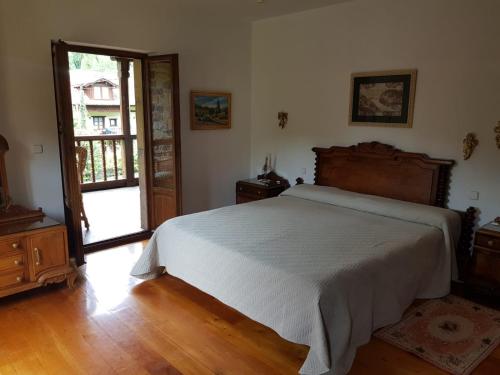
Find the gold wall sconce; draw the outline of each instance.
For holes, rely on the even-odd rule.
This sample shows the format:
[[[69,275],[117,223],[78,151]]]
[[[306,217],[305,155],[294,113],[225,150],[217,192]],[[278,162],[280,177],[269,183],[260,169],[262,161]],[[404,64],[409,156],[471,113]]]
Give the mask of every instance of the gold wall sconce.
[[[278,114],[279,123],[279,127],[282,129],[284,129],[286,126],[288,122],[288,113],[284,111],[280,111]]]
[[[463,154],[464,160],[469,160],[472,155],[476,147],[478,146],[479,142],[477,139],[476,135],[473,133],[468,133],[464,139],[463,142]]]

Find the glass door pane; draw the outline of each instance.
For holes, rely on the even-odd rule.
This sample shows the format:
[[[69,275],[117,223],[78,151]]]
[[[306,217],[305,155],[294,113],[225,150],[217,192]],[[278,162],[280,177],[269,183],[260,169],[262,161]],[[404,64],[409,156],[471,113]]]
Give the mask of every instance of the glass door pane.
[[[173,103],[172,96],[173,92],[172,67],[171,62],[159,61],[150,63],[150,88],[151,108],[152,130],[153,173],[153,186],[162,188],[171,189],[175,189],[175,167],[173,115]]]
[[[148,121],[150,137],[150,155],[152,194],[151,208],[152,214],[152,227],[156,227],[168,219],[177,216],[181,212],[180,185],[180,164],[179,160],[180,150],[180,142],[178,108],[179,104],[178,97],[178,78],[177,59],[176,55],[150,57],[148,60],[146,73],[148,84]]]

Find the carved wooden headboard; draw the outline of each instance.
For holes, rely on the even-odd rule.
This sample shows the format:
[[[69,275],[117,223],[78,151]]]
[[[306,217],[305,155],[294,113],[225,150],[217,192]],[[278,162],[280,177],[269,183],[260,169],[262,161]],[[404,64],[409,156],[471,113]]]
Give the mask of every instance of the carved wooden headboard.
[[[448,190],[450,170],[455,161],[450,160],[433,159],[424,154],[403,152],[391,146],[377,142],[370,142],[348,147],[312,148],[316,155],[315,184],[319,185],[336,187],[346,190],[436,206],[445,207]]]
[[[424,154],[403,152],[391,146],[377,142],[370,142],[348,147],[312,148],[316,154],[315,185],[331,186],[351,191],[441,207],[445,207],[449,188],[449,180],[451,167],[455,164],[453,160],[433,159]],[[473,229],[477,215],[477,210],[470,206],[465,212],[459,211],[462,221],[461,233],[456,252],[458,262],[460,278],[464,277],[471,258],[470,250],[473,236]],[[297,183],[303,183],[303,179],[299,178]]]

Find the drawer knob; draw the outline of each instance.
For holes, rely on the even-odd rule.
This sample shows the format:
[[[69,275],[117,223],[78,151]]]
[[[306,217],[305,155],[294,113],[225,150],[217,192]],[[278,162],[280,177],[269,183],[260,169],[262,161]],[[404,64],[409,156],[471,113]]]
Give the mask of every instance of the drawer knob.
[[[12,248],[17,249],[19,248],[19,243],[16,242],[12,244]]]
[[[16,276],[16,281],[18,282],[22,282],[23,281],[23,277],[22,276],[18,276],[17,278]]]
[[[16,260],[15,259],[14,264],[18,266],[23,264],[22,261],[18,260]]]
[[[494,241],[492,240],[490,240],[487,242],[488,246],[493,246],[494,245]]]

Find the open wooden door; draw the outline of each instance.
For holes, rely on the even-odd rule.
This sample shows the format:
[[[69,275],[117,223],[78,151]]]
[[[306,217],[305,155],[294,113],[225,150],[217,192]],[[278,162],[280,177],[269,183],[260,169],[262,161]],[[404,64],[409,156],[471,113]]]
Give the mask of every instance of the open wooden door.
[[[143,74],[145,130],[147,167],[148,171],[149,202],[150,228],[154,229],[166,220],[182,214],[181,198],[180,132],[178,54],[149,57],[143,60]]]
[[[62,41],[52,41],[53,72],[56,103],[57,119],[57,124],[59,140],[61,169],[62,173],[64,205],[66,225],[68,229],[68,238],[70,255],[75,258],[77,266],[84,264],[84,254],[81,229],[80,218],[81,203],[79,197],[79,186],[76,163],[75,142],[73,127],[73,121],[69,70],[68,51],[68,45]]]
[[[85,253],[150,238],[151,231],[166,220],[181,214],[181,180],[178,55],[150,56],[143,53],[68,43],[61,41],[52,41],[52,47],[54,82],[56,98],[57,117],[63,186],[65,215],[71,256],[75,258],[77,265],[82,265],[85,261],[84,257]],[[133,61],[137,134],[137,161],[140,169],[139,180],[141,199],[141,232],[85,245],[82,240],[81,213],[81,188],[78,177],[76,162],[75,141],[70,70],[68,52],[109,56],[120,62],[121,72],[129,72],[129,64]],[[129,104],[129,108],[121,106],[122,117],[126,120],[130,107],[127,90],[121,92],[121,102]],[[125,160],[127,180],[134,177],[133,160]],[[128,87],[127,74],[120,76],[120,87]],[[115,179],[117,179],[117,162],[115,158]],[[103,155],[103,166],[106,163]]]

